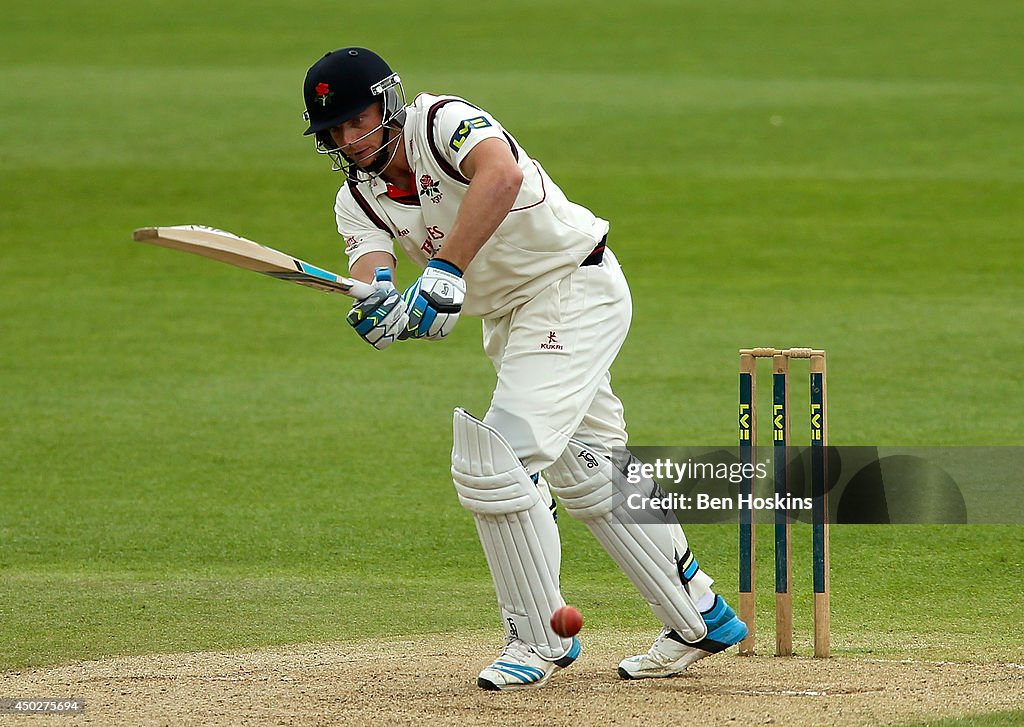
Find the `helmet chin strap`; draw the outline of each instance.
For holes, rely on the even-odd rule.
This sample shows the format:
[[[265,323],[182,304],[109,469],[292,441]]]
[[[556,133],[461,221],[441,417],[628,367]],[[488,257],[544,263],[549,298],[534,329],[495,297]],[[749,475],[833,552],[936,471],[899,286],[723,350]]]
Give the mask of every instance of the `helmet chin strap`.
[[[388,146],[390,142],[391,128],[385,125],[383,129],[382,141],[380,149],[367,169],[371,173],[379,175],[390,161],[387,154]]]
[[[365,169],[357,166],[348,156],[343,154],[350,161],[352,173],[361,174],[368,180],[378,177],[397,154],[401,131],[393,139],[391,135],[395,130],[385,124],[383,128],[382,142],[372,161]],[[394,143],[394,148],[388,153],[388,146]]]

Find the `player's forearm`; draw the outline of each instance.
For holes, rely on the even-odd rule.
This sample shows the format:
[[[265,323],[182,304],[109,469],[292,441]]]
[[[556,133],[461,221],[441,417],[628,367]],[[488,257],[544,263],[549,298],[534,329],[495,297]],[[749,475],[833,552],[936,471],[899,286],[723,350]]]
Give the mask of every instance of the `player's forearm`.
[[[459,209],[448,239],[437,256],[450,262],[465,272],[475,256],[508,215],[514,204],[522,184],[523,176],[518,166],[482,169],[475,174]]]
[[[367,253],[359,258],[350,268],[350,276],[358,280],[369,282],[373,281],[376,268],[381,267],[389,267],[394,273],[395,263],[395,258],[386,252],[376,251]]]

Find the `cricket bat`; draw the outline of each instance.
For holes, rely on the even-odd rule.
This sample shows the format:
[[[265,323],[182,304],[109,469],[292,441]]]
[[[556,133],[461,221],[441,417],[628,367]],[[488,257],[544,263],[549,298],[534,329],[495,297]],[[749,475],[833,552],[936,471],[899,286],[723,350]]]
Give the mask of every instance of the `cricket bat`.
[[[140,228],[133,232],[133,240],[180,250],[223,262],[238,267],[327,292],[340,293],[361,300],[372,294],[375,288],[367,283],[340,276],[279,251],[223,230],[201,225],[181,225],[173,226]]]

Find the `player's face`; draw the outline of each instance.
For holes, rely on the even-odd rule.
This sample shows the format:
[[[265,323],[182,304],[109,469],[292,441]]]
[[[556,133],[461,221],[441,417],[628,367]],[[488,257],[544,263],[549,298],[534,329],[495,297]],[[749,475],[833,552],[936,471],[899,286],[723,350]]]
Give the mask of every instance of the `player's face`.
[[[382,124],[383,118],[381,104],[375,103],[353,118],[329,130],[334,142],[347,157],[360,167],[367,166],[372,163],[383,142],[383,133]]]

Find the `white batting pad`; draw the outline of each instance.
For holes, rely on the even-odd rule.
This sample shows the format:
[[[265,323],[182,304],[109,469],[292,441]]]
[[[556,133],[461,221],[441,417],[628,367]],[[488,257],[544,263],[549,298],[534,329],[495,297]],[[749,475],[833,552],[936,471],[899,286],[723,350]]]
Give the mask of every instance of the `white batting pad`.
[[[680,576],[680,561],[688,556],[687,542],[678,521],[670,513],[665,522],[638,522],[625,503],[630,493],[615,489],[634,488],[646,498],[656,485],[648,479],[637,485],[628,484],[625,477],[614,477],[614,465],[609,459],[595,452],[576,440],[571,440],[564,453],[546,472],[550,486],[568,512],[585,523],[596,538],[643,596],[656,616],[688,641],[696,642],[706,637],[707,627]],[[711,581],[698,569],[697,578],[703,588],[709,587]]]
[[[557,527],[552,516],[550,493],[533,482],[510,446],[498,432],[461,409],[455,409],[453,428],[452,475],[461,504],[473,513],[477,529],[492,576],[507,636],[521,639],[534,647],[541,656],[552,660],[565,656],[572,640],[560,637],[550,629],[550,615],[565,603],[559,591],[560,545]]]

